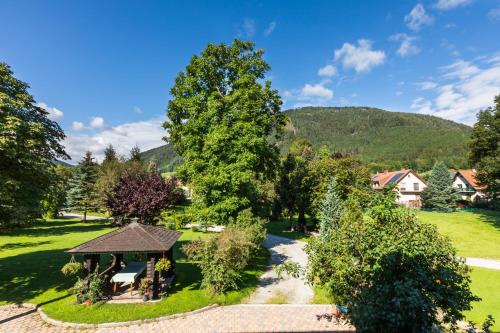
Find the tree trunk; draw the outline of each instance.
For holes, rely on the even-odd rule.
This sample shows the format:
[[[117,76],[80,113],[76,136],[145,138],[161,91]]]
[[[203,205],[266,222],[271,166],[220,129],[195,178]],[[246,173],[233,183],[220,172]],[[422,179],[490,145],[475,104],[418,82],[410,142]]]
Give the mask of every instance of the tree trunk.
[[[294,225],[293,216],[293,212],[291,212],[289,216],[290,230],[290,231],[294,231]]]
[[[301,210],[299,210],[298,223],[298,228],[297,228],[299,232],[305,233],[306,229],[306,223],[305,212]]]

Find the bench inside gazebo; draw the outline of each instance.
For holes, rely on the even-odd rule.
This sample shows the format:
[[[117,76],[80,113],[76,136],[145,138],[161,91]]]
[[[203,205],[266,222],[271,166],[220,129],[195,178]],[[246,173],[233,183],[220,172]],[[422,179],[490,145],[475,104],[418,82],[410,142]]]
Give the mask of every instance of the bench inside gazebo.
[[[161,226],[155,226],[136,223],[132,223],[65,251],[73,255],[82,253],[84,260],[84,266],[89,274],[96,271],[105,278],[112,292],[112,298],[123,299],[127,294],[131,298],[138,298],[139,294],[133,290],[137,286],[139,278],[145,273],[152,283],[151,288],[151,298],[157,298],[160,292],[165,286],[165,282],[172,280],[175,264],[172,251],[175,243],[182,233],[177,231],[169,230]],[[162,258],[167,258],[172,264],[170,270],[161,274],[155,270],[155,264]],[[127,264],[124,259],[124,254],[145,254],[145,262],[132,261]],[[100,262],[102,254],[111,256],[111,262],[108,268],[101,269]],[[128,288],[127,293],[117,293],[124,288]]]

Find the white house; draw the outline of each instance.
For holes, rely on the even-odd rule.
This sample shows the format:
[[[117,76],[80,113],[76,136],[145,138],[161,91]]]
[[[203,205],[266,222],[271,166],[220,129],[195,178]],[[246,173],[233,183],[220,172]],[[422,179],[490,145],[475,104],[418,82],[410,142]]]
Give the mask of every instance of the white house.
[[[416,208],[421,207],[421,199],[420,195],[423,189],[427,186],[426,182],[413,171],[408,169],[403,169],[396,171],[386,171],[372,176],[372,185],[374,190],[381,190],[386,186],[391,186],[395,185],[395,188],[398,192],[397,202],[408,207]]]
[[[458,170],[452,172],[453,182],[453,186],[457,188],[462,198],[462,200],[466,200],[472,202],[476,202],[481,200],[485,198],[485,192],[486,187],[478,185],[475,177],[476,173],[476,169],[470,169],[468,170]]]

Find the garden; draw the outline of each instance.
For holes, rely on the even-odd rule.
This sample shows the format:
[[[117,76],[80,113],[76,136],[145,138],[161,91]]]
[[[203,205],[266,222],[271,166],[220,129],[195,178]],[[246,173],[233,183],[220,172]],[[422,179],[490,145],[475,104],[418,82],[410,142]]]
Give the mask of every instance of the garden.
[[[264,250],[257,251],[248,266],[243,270],[241,283],[239,289],[220,294],[212,294],[199,286],[202,280],[200,268],[179,249],[189,241],[210,236],[210,233],[196,232],[186,228],[174,249],[174,257],[177,263],[176,271],[177,277],[167,296],[158,303],[114,304],[99,303],[87,306],[76,304],[75,295],[68,291],[75,282],[61,274],[61,267],[69,261],[69,256],[64,250],[113,230],[108,223],[100,221],[91,221],[84,223],[79,220],[69,219],[54,219],[31,227],[8,231],[0,233],[0,304],[29,302],[42,306],[43,310],[52,318],[64,321],[90,323],[99,323],[117,321],[125,321],[149,318],[189,311],[213,304],[232,304],[239,303],[252,293],[256,286],[260,275],[267,263],[268,253]]]

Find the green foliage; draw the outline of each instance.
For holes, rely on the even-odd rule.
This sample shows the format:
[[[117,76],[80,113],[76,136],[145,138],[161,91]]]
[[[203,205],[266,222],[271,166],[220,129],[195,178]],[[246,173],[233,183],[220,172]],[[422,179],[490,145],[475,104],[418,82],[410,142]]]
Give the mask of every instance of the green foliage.
[[[76,293],[78,303],[88,302],[92,304],[100,301],[104,299],[105,297],[104,293],[105,281],[97,272],[93,272],[84,278],[78,278],[72,290]]]
[[[48,112],[37,105],[33,98],[28,92],[29,85],[15,78],[9,66],[0,62],[0,228],[25,224],[33,221],[41,215],[41,200],[52,201],[47,193],[53,184],[57,181],[52,161],[58,158],[69,159],[60,142],[65,138],[64,133],[57,123],[47,118]],[[50,206],[52,202],[43,206]]]
[[[218,235],[213,235],[204,239],[195,240],[183,246],[182,249],[188,257],[196,261],[200,267],[203,275],[202,283],[202,287],[206,288],[212,293],[218,294],[233,289],[237,289],[242,276],[243,270],[247,265],[250,258],[251,250],[255,245],[250,242],[245,232],[241,229],[228,227],[223,232]]]
[[[84,157],[74,169],[73,167],[73,174],[68,184],[67,199],[68,208],[72,210],[82,211],[84,215],[84,222],[86,219],[86,213],[90,210],[97,210],[99,207],[98,197],[95,188],[98,175],[98,165],[94,160],[90,151],[87,151]]]
[[[207,218],[214,223],[226,223],[242,209],[256,205],[256,181],[271,179],[275,172],[279,154],[278,148],[269,142],[268,137],[272,134],[277,137],[285,122],[284,116],[280,111],[281,100],[277,90],[271,88],[271,81],[265,81],[265,76],[270,67],[263,59],[263,51],[254,49],[254,43],[235,40],[231,45],[221,44],[217,45],[209,44],[201,54],[193,56],[185,71],[179,73],[171,90],[172,99],[169,101],[167,114],[168,120],[164,125],[169,133],[167,140],[173,145],[184,161],[178,173],[192,185],[195,204],[202,209],[207,208]]]
[[[53,182],[49,187],[41,202],[42,216],[46,219],[51,219],[56,218],[59,214],[60,210],[66,205],[66,188],[69,180],[71,176],[71,169],[65,166],[61,165],[54,165],[54,178]]]
[[[171,261],[166,258],[162,258],[158,260],[158,261],[155,265],[155,270],[159,272],[168,272],[172,266]]]
[[[83,269],[83,265],[79,262],[68,262],[70,263],[66,263],[61,269],[61,273],[66,276],[75,276],[79,274]]]
[[[151,285],[152,284],[150,279],[146,277],[145,277],[141,279],[139,284],[138,291],[140,295],[144,295],[148,293]],[[155,267],[156,269],[156,264]],[[157,268],[156,270],[158,270]]]
[[[428,115],[423,115],[411,113],[391,112],[378,109],[362,107],[306,107],[282,112],[289,118],[283,140],[276,141],[284,157],[288,153],[292,143],[297,137],[306,139],[311,142],[313,149],[327,148],[330,153],[349,153],[367,165],[372,172],[394,169],[409,168],[419,172],[430,170],[436,161],[443,161],[448,165],[456,169],[469,167],[466,157],[467,148],[463,144],[469,137],[471,130],[468,126]],[[180,162],[181,158],[175,152],[172,145],[168,145],[144,152],[142,156],[145,160],[156,159],[162,170],[173,171]],[[411,144],[405,145],[400,143],[411,138]]]
[[[278,278],[280,278],[280,279],[286,275],[297,279],[304,275],[304,269],[298,263],[293,261],[287,260],[281,264],[274,266],[274,270]]]
[[[437,326],[449,323],[453,324],[464,318],[462,312],[471,309],[470,302],[478,300],[470,291],[469,269],[457,255],[449,240],[438,233],[435,227],[418,222],[411,211],[393,205],[392,197],[387,200],[379,199],[376,203],[376,208],[369,211],[369,217],[364,218],[358,214],[358,219],[341,222],[340,226],[328,240],[314,239],[307,245],[306,250],[309,256],[307,275],[308,280],[317,286],[325,289],[334,301],[348,306],[350,318],[358,332],[430,332]]]
[[[319,217],[320,223],[319,230],[321,238],[326,238],[333,230],[338,228],[343,211],[343,204],[336,192],[336,181],[333,177],[328,187],[328,190],[324,198],[319,210]]]
[[[245,209],[239,213],[233,226],[244,231],[247,236],[247,238],[251,243],[255,245],[255,249],[259,249],[266,236],[266,229],[265,225],[266,221],[260,217],[256,216],[252,213],[251,209]]]
[[[473,128],[469,145],[470,152],[469,157],[470,162],[474,165],[477,170],[476,178],[481,185],[487,186],[486,190],[492,202],[495,206],[500,206],[500,95],[495,97],[495,105],[479,112],[477,116],[477,121]]]
[[[457,189],[452,186],[453,181],[448,169],[444,163],[440,162],[435,165],[429,178],[428,185],[421,193],[422,203],[423,207],[430,208],[442,211],[452,211],[456,209],[457,201],[461,199],[458,194]]]

